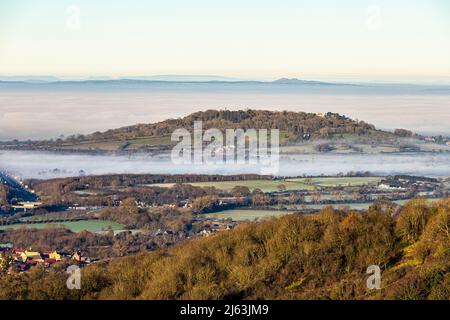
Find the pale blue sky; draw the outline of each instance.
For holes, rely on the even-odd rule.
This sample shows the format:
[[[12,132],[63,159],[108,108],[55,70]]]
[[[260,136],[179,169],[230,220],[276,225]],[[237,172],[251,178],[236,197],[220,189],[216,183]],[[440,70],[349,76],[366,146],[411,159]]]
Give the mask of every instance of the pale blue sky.
[[[355,0],[328,1],[238,0],[217,1],[203,0],[176,0],[154,1],[132,0],[123,1],[101,0],[0,0],[0,75],[112,76],[170,74],[204,74],[259,79],[274,79],[282,76],[321,79],[400,80],[450,80],[450,1],[442,0],[377,1]],[[70,5],[80,8],[79,29],[70,16]]]

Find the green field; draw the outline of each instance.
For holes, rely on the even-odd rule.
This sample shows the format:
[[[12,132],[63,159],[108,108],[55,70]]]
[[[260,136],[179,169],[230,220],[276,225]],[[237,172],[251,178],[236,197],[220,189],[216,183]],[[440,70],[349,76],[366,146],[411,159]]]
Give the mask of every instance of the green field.
[[[292,182],[298,182],[327,187],[344,186],[355,186],[368,184],[373,183],[377,183],[381,181],[384,177],[318,177],[314,178],[301,178],[287,179],[287,181]]]
[[[306,210],[320,210],[327,206],[331,206],[337,209],[362,210],[367,210],[374,202],[366,202],[364,203],[349,203],[329,205],[330,204],[309,204],[294,206],[288,206],[286,210],[263,210],[251,209],[247,210],[243,209],[234,209],[205,214],[203,216],[220,220],[230,218],[234,221],[250,221],[280,216]],[[408,200],[397,200],[392,202],[403,206]],[[427,199],[430,203],[434,203],[443,199],[441,198],[431,198]]]
[[[131,149],[139,147],[146,145],[156,146],[161,145],[168,145],[176,143],[171,141],[171,136],[150,136],[148,137],[141,137],[131,140],[127,141],[131,144],[127,147],[127,149]]]
[[[99,150],[116,151],[118,150],[120,146],[123,142],[111,141],[100,141],[98,142],[94,141],[91,141],[87,142],[82,142],[74,144],[65,144],[62,148],[62,149],[85,150]]]
[[[312,190],[314,186],[298,182],[291,182],[280,180],[246,180],[244,181],[229,181],[207,182],[201,182],[189,183],[190,185],[200,187],[215,187],[218,189],[229,191],[236,186],[243,186],[248,187],[251,191],[257,188],[261,189],[264,192],[271,192],[278,191],[278,185],[284,185],[287,190]],[[175,185],[172,183],[165,183],[163,184],[150,184],[145,186],[162,187],[171,187]]]
[[[229,191],[236,186],[245,186],[252,190],[258,188],[265,192],[271,192],[278,191],[278,185],[284,185],[288,191],[297,190],[312,190],[316,187],[329,187],[353,185],[354,186],[372,183],[376,183],[382,180],[382,177],[320,177],[316,178],[299,178],[283,180],[256,180],[234,181],[202,182],[190,183],[191,185],[201,187],[215,187],[224,190]],[[164,187],[171,187],[175,185],[172,183],[164,183],[162,184],[150,184],[145,186]]]
[[[126,149],[136,149],[145,145],[152,146],[156,146],[174,144],[171,140],[171,136],[149,136],[145,137],[141,137],[124,141],[114,140],[107,140],[97,141],[93,140],[89,141],[83,141],[73,144],[66,144],[62,147],[65,149],[74,149],[83,150],[96,149],[101,150],[116,151],[126,144],[128,144]]]
[[[125,229],[123,225],[113,222],[104,221],[96,220],[86,220],[84,221],[72,221],[56,223],[35,223],[31,224],[27,223],[22,223],[11,225],[6,225],[0,226],[0,230],[14,229],[25,228],[32,228],[41,229],[54,227],[61,226],[61,225],[73,232],[79,232],[84,230],[92,232],[106,231],[110,229],[114,230],[112,231]]]
[[[251,210],[233,209],[231,210],[226,210],[218,212],[208,214],[204,214],[205,217],[208,217],[221,220],[222,219],[226,219],[230,218],[234,221],[244,221],[248,220],[250,221],[257,220],[274,217],[277,217],[291,213],[294,211],[265,210]]]

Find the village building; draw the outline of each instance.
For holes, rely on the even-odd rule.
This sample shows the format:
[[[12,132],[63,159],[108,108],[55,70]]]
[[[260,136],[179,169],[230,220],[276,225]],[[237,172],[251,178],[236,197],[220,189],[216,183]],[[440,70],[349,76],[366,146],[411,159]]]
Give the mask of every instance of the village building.
[[[378,188],[382,190],[406,190],[406,188],[404,188],[398,183],[382,183],[378,185]]]
[[[17,257],[19,258],[23,261],[21,262],[28,262],[32,261],[33,264],[35,262],[38,263],[44,262],[44,260],[39,252],[33,251],[26,251],[28,250],[24,251]]]

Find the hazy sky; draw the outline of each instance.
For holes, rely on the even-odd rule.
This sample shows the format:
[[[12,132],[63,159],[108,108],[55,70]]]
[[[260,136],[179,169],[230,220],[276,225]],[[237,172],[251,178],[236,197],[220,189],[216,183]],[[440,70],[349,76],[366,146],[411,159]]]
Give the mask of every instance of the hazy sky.
[[[0,75],[115,76],[128,75],[181,74],[210,74],[244,78],[272,79],[283,76],[322,79],[400,80],[450,80],[450,0],[410,0],[406,1],[350,0],[331,1],[235,0],[218,1],[204,0],[155,0],[147,1],[137,0],[117,1],[95,0],[0,0]]]

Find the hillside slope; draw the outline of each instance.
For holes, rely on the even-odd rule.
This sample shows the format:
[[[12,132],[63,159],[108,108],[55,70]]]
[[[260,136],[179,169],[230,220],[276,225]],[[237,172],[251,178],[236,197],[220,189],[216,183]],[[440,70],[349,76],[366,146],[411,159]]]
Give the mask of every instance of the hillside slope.
[[[366,214],[336,211],[328,207],[316,216],[291,215],[261,223],[251,223],[243,224],[233,230],[210,237],[192,240],[169,249],[117,259],[83,268],[81,290],[68,291],[65,287],[65,268],[46,272],[36,269],[24,275],[0,277],[0,299],[228,299],[445,299],[450,299],[450,240],[449,235],[450,199],[443,200],[437,204],[430,204],[421,198],[410,201],[395,218],[384,207],[373,205]],[[365,284],[369,275],[365,271],[369,265],[378,265],[381,269],[381,290],[369,290]]]
[[[203,129],[217,128],[221,130],[242,128],[247,129],[251,128],[258,129],[276,129],[287,132],[287,136],[289,140],[301,140],[306,138],[303,136],[308,134],[313,138],[324,137],[331,134],[342,133],[370,134],[376,132],[381,132],[373,126],[362,121],[356,121],[341,115],[334,113],[327,113],[323,117],[312,113],[279,111],[249,110],[232,111],[228,110],[209,110],[193,113],[185,117],[177,119],[171,119],[152,124],[140,124],[111,130],[101,133],[98,132],[82,138],[93,139],[130,139],[147,136],[162,136],[169,135],[176,129],[181,128],[185,128],[192,132],[194,121],[203,120]]]

